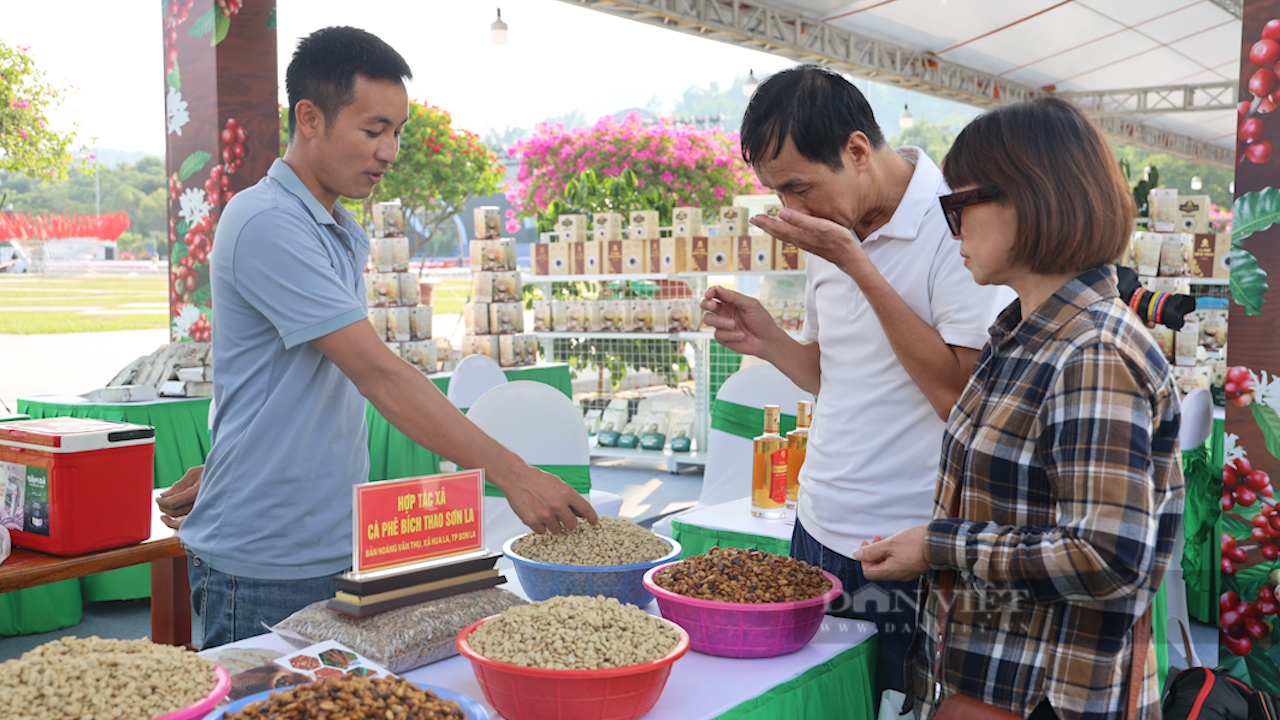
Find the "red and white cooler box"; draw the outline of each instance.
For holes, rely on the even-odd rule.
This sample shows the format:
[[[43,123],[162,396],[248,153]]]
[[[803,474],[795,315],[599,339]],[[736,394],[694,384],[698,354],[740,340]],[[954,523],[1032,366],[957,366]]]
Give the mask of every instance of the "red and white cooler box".
[[[0,525],[8,529],[14,546],[64,556],[68,556],[144,542],[150,536],[155,434],[154,427],[84,418],[60,417],[0,423]]]

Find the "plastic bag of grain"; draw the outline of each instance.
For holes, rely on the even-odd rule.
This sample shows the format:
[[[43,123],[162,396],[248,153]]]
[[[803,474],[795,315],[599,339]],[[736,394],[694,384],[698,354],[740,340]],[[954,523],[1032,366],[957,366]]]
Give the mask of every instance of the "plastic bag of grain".
[[[393,673],[401,673],[457,654],[455,640],[458,633],[473,622],[502,612],[512,606],[527,604],[524,600],[502,588],[487,588],[364,617],[349,616],[328,609],[325,601],[312,603],[269,629],[292,645],[301,648],[326,640],[333,640],[381,665]]]

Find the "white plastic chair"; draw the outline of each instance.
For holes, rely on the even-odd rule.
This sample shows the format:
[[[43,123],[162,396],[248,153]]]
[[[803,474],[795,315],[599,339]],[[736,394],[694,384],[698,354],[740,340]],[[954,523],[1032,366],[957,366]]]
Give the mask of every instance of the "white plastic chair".
[[[752,472],[753,441],[710,427],[707,432],[706,464],[698,503],[690,510],[717,504],[749,495]],[[798,387],[772,364],[764,363],[744,368],[732,374],[720,388],[716,398],[743,406],[762,409],[767,404],[779,405],[783,414],[795,414],[798,402],[802,400],[812,401],[814,396]],[[672,515],[655,522],[653,532],[670,537]]]
[[[546,384],[529,381],[513,381],[495,387],[478,398],[468,410],[468,417],[482,430],[530,465],[590,465],[590,452],[586,425],[577,405],[558,390]],[[484,497],[485,544],[492,550],[498,550],[506,540],[526,533],[530,529],[516,517],[505,497]],[[623,498],[615,494],[593,489],[586,497],[598,514],[618,517]]]
[[[464,358],[459,362],[450,378],[446,397],[459,409],[469,409],[479,397],[491,389],[509,381],[497,361],[483,355],[471,355]]]
[[[1181,564],[1185,545],[1185,528],[1179,528],[1165,578],[1168,619],[1168,646],[1183,654],[1179,624],[1189,629],[1190,623],[1186,600],[1186,587]],[[1194,388],[1184,396],[1181,402],[1181,412],[1179,442],[1182,451],[1192,450],[1202,445],[1212,432],[1213,422],[1213,405],[1210,392],[1203,388]],[[1183,667],[1189,667],[1192,659],[1186,658]]]

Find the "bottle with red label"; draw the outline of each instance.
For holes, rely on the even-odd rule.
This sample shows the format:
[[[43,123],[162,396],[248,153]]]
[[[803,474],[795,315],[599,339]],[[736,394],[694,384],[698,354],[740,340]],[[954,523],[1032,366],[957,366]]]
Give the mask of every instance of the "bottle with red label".
[[[798,401],[797,428],[787,434],[788,448],[788,478],[786,498],[786,509],[795,512],[799,487],[798,475],[807,456],[807,447],[812,411],[812,401]]]
[[[779,434],[780,407],[776,405],[765,405],[764,410],[764,433],[754,439],[754,445],[751,512],[756,517],[775,519],[783,517],[787,498],[788,455],[787,440]]]

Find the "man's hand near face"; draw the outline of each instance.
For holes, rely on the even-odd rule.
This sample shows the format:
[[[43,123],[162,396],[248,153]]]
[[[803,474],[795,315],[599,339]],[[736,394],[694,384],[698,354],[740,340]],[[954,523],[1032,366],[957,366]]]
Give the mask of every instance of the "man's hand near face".
[[[793,243],[801,249],[824,259],[852,275],[850,268],[862,263],[871,264],[859,241],[850,230],[828,220],[792,210],[784,209],[779,212],[777,219],[764,215],[757,215],[749,221],[774,237]]]

